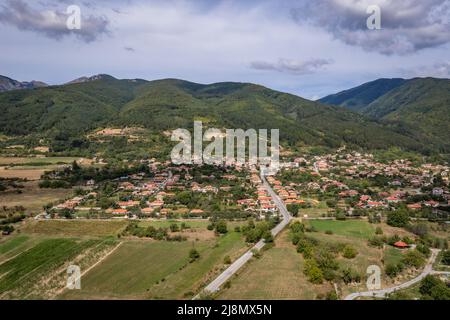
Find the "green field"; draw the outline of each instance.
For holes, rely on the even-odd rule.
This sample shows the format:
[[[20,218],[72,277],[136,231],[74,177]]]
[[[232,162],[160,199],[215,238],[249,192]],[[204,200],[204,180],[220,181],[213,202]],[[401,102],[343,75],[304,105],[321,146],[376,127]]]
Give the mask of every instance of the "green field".
[[[153,240],[126,241],[114,252],[82,278],[81,285],[83,289],[75,291],[65,291],[59,298],[64,299],[91,299],[95,298],[102,299],[108,298],[143,299],[160,299],[185,298],[185,294],[191,291],[197,291],[214,268],[222,266],[223,258],[227,255],[234,256],[245,246],[238,233],[231,232],[217,240],[201,241],[194,243],[189,241],[181,242],[151,241]],[[193,246],[199,251],[201,256],[199,260],[192,263],[188,263],[188,255]]]
[[[402,260],[404,253],[399,249],[393,247],[389,247],[385,250],[384,251],[384,256],[383,258],[385,265],[392,264],[398,264]]]
[[[98,245],[100,241],[94,240],[81,241],[73,239],[46,239],[25,251],[0,264],[0,298],[14,299],[18,299],[34,297],[34,290],[41,282],[45,282],[44,278],[51,278],[54,274],[55,270],[73,259],[87,249],[95,245]],[[14,244],[8,243],[4,244],[13,248],[20,244],[22,240],[11,240]]]
[[[337,235],[367,239],[375,235],[375,229],[372,225],[365,221],[359,220],[336,221],[334,220],[309,220],[308,223],[315,228],[319,232],[331,231]]]

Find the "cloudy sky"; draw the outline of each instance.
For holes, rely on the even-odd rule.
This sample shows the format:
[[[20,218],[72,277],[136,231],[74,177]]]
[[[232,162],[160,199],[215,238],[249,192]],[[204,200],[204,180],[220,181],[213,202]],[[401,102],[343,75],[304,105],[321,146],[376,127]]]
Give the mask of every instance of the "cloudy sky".
[[[130,0],[126,1],[78,0],[0,0],[0,74],[19,80],[39,80],[52,84],[64,83],[82,76],[105,73],[121,78],[142,78],[146,79],[177,78],[203,83],[226,81],[252,82],[313,99],[382,77],[404,77],[429,76],[450,78],[450,0],[260,0],[183,0]],[[81,10],[81,30],[67,29],[67,7],[77,5]],[[377,4],[381,11],[381,30],[367,28],[368,8]]]

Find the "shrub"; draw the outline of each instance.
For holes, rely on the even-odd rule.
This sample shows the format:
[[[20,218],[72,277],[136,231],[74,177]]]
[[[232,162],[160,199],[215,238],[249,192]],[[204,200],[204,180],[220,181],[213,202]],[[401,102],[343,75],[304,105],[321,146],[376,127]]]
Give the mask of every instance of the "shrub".
[[[442,252],[442,257],[441,262],[445,265],[450,265],[450,250],[446,250]]]
[[[350,245],[346,245],[343,250],[343,257],[348,259],[352,259],[356,257],[358,253],[358,252],[354,247]]]
[[[189,255],[190,261],[191,263],[195,261],[200,258],[200,255],[198,251],[194,248],[190,250]]]
[[[342,279],[345,284],[356,283],[362,282],[361,281],[361,275],[354,270],[350,268],[349,268],[342,270]]]
[[[307,259],[305,262],[304,270],[304,274],[308,277],[308,280],[312,283],[316,284],[320,284],[323,283],[323,275],[322,271],[318,266],[316,262],[312,259]]]
[[[422,267],[425,263],[425,258],[422,253],[416,250],[412,250],[408,252],[407,252],[403,258],[402,261],[403,262],[405,266],[411,267],[418,268]]]

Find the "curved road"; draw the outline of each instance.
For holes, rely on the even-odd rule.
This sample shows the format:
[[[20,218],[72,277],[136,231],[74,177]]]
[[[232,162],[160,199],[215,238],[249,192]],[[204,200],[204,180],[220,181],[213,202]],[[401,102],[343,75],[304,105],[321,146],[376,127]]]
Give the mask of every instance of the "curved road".
[[[419,282],[428,275],[433,274],[443,274],[450,275],[450,272],[445,272],[435,271],[431,268],[440,250],[432,249],[432,253],[424,269],[420,275],[408,281],[397,286],[385,289],[353,293],[347,296],[346,296],[344,300],[353,300],[359,297],[369,297],[384,298],[388,294],[392,293],[398,290],[404,289],[413,285]]]
[[[254,249],[259,250],[264,247],[264,240],[260,240],[259,242],[254,245],[254,246],[235,261],[224,271],[205,288],[203,292],[212,293],[217,292],[223,284],[227,281],[245,264],[252,258],[253,254],[252,252]],[[270,231],[274,237],[286,226],[287,226],[292,218],[283,202],[273,190],[268,183],[263,175],[260,176],[264,186],[272,198],[275,204],[278,208],[282,216],[282,221],[275,227]],[[196,296],[194,299],[198,298],[200,296]]]

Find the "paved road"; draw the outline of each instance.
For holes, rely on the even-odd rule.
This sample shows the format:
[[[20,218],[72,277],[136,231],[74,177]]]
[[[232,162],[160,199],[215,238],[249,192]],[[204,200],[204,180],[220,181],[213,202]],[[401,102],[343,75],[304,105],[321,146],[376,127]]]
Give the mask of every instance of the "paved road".
[[[398,290],[407,288],[419,282],[428,275],[433,274],[443,274],[450,275],[450,272],[445,272],[435,271],[431,268],[440,250],[432,249],[432,253],[424,269],[420,275],[408,281],[397,286],[385,289],[362,292],[353,293],[345,297],[345,300],[353,300],[359,297],[371,297],[384,298],[388,294],[392,293]]]
[[[265,241],[261,240],[234,262],[204,289],[204,292],[210,293],[217,292],[223,284],[227,281],[245,264],[252,258],[253,254],[252,252],[254,249],[259,250],[264,246],[264,242]],[[292,217],[287,210],[284,204],[269,185],[264,176],[261,176],[262,181],[264,186],[268,192],[271,196],[274,202],[278,208],[283,218],[281,222],[277,226],[270,231],[274,237],[287,225],[288,225]],[[200,296],[196,296],[194,299],[198,298]]]

